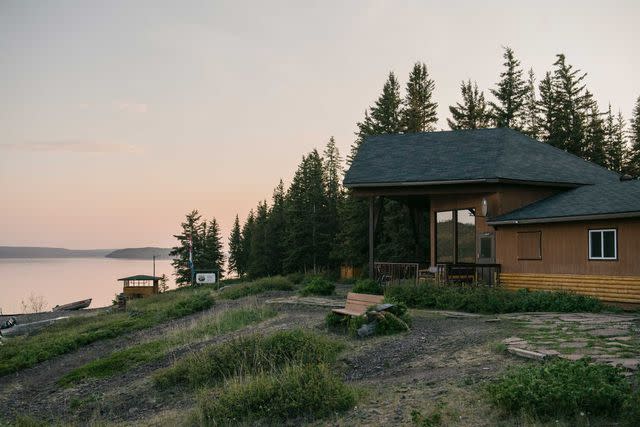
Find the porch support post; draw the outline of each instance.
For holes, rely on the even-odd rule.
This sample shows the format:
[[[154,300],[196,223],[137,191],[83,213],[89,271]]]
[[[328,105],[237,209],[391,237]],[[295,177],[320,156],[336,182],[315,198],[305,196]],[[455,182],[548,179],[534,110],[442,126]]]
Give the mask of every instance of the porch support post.
[[[374,218],[374,197],[370,195],[369,200],[369,261],[368,265],[369,273],[369,278],[373,280],[374,278],[374,227],[375,223]]]

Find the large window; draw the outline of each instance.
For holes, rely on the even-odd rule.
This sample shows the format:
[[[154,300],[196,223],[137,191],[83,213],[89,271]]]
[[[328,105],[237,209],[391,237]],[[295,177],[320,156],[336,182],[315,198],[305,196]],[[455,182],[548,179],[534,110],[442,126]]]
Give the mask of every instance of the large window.
[[[476,261],[475,252],[476,248],[475,239],[475,212],[471,209],[464,209],[460,210],[439,212],[436,213],[436,261],[439,263],[460,263],[465,262],[472,263]]]
[[[476,261],[475,252],[476,248],[475,239],[475,214],[471,209],[457,210],[457,262],[464,263],[472,263]]]
[[[454,262],[454,232],[453,211],[447,211],[445,212],[436,212],[436,259],[438,263]]]
[[[600,230],[589,230],[589,259],[596,260],[613,260],[617,259],[617,229],[602,229]]]

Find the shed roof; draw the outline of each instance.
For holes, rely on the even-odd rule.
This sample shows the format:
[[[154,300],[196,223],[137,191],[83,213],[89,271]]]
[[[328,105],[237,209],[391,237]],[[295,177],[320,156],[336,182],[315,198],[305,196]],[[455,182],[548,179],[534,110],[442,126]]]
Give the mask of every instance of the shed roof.
[[[476,182],[517,182],[544,183],[569,186],[617,181],[618,175],[604,168],[542,142],[537,141],[519,132],[505,128],[464,130],[374,136],[365,139],[344,178],[344,185],[351,188],[361,187],[421,185]]]
[[[492,225],[509,224],[519,224],[549,222],[560,222],[564,221],[622,217],[640,217],[640,181],[636,180],[629,181],[617,181],[593,185],[587,185],[554,195],[498,217],[490,219],[488,223]]]
[[[124,281],[128,280],[131,281],[135,280],[142,281],[147,281],[160,280],[163,278],[161,277],[154,276],[148,275],[133,275],[135,276],[131,276],[118,279],[118,281]]]

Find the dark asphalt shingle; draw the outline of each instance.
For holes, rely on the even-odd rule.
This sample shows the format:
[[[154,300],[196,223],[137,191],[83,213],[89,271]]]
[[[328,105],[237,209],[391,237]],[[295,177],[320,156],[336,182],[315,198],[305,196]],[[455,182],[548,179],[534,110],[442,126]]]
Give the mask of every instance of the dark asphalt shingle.
[[[345,176],[344,183],[347,187],[382,184],[406,184],[426,182],[505,179],[510,180],[544,182],[562,184],[591,184],[615,181],[619,178],[615,173],[544,143],[535,140],[517,131],[502,128],[473,130],[431,132],[397,135],[383,135],[370,137],[365,140]]]

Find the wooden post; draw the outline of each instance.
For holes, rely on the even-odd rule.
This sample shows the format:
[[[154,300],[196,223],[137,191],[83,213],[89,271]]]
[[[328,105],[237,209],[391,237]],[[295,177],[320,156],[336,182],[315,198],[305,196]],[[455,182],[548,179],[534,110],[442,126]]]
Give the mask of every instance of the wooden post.
[[[374,278],[374,198],[372,195],[369,199],[369,267],[368,265],[369,271],[369,278],[373,280]]]

